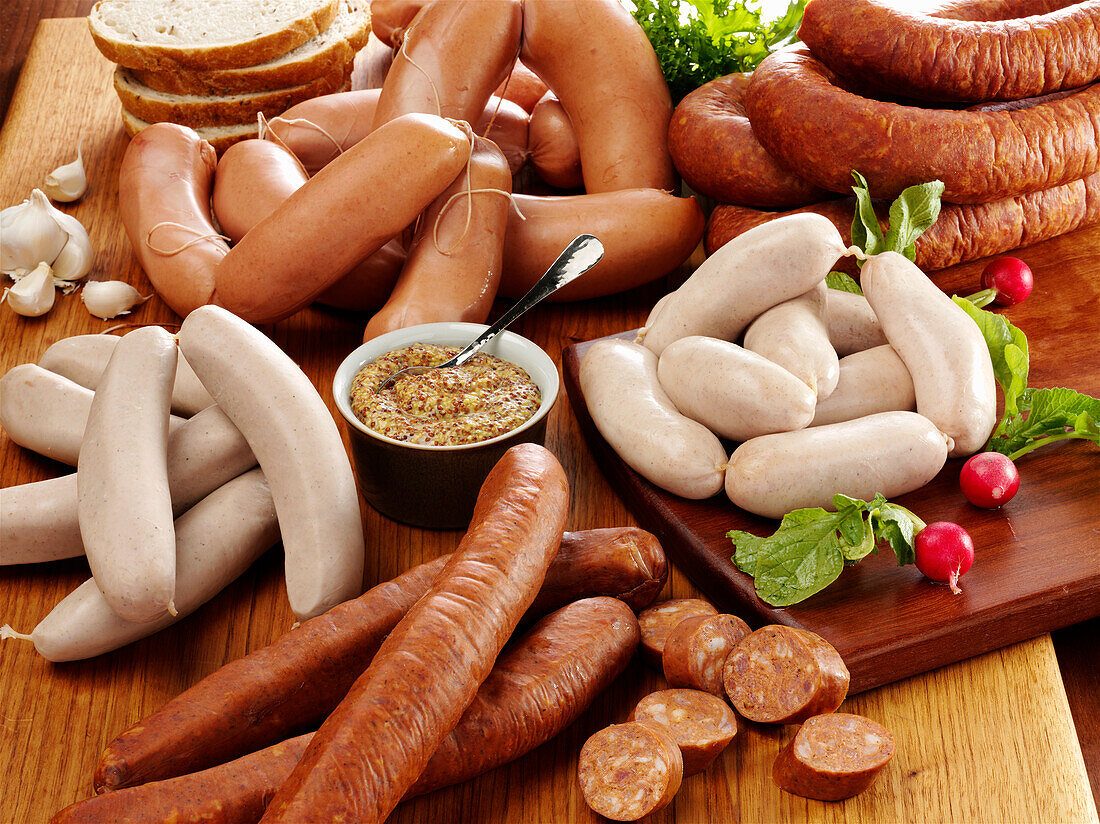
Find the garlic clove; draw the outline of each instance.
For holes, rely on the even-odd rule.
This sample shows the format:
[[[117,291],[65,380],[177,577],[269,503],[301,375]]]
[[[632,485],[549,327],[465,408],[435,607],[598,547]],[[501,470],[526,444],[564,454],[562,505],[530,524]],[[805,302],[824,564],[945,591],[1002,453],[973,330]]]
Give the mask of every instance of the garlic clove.
[[[55,278],[66,281],[77,281],[86,276],[91,269],[94,253],[88,233],[76,218],[55,209],[53,217],[66,232],[68,239],[52,263]]]
[[[0,273],[11,274],[16,271],[29,272],[43,262],[53,263],[69,239],[69,233],[54,217],[53,213],[62,214],[52,206],[41,190],[35,189],[29,198],[20,204],[4,209],[0,214]]]
[[[49,265],[43,262],[32,271],[19,278],[14,286],[5,289],[1,300],[5,300],[10,308],[18,314],[29,317],[38,317],[49,311],[54,304],[55,296],[52,273]]]
[[[82,300],[90,313],[102,319],[108,319],[129,313],[134,306],[149,299],[153,295],[143,296],[130,284],[120,281],[92,281],[84,285],[82,292]]]
[[[82,197],[87,188],[87,179],[82,156],[82,149],[83,137],[78,145],[78,158],[70,163],[59,166],[48,175],[42,188],[46,195],[55,201],[62,202],[72,202]]]

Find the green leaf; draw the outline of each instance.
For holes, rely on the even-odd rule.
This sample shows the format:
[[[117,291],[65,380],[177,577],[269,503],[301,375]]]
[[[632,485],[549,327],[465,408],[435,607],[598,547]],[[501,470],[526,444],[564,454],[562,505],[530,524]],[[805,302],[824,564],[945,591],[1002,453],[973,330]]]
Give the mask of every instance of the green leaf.
[[[853,244],[864,250],[867,255],[877,254],[885,250],[885,242],[880,225],[874,211],[873,203],[869,191],[867,182],[858,171],[851,172],[857,183],[852,188],[856,198],[856,211],[853,220],[851,233]]]
[[[734,543],[734,551],[733,560],[738,569],[755,578],[757,556],[765,544],[767,539],[742,531],[732,530],[726,535]]]
[[[844,566],[842,540],[836,531],[842,517],[819,508],[795,510],[783,518],[779,529],[765,550],[758,553],[755,576],[756,591],[763,600],[775,606],[787,606],[801,601],[826,587],[838,577]],[[776,536],[782,536],[779,541],[774,540]]]
[[[988,448],[1010,456],[1013,460],[1040,446],[1068,438],[1084,439],[1100,444],[1100,400],[1067,388],[1029,388],[1019,397],[1019,412],[1015,415],[1007,415],[995,431]]]
[[[876,539],[887,541],[896,555],[899,566],[915,563],[915,535],[925,526],[924,522],[907,509],[896,504],[886,502],[871,511],[869,520]]]
[[[858,282],[853,278],[845,273],[837,271],[832,271],[827,274],[825,281],[828,288],[860,295],[864,294]]]
[[[759,0],[635,0],[634,16],[651,42],[675,104],[696,88],[711,80],[731,73],[751,70],[771,52],[794,41],[806,0],[793,0],[777,20],[766,20],[761,12]]]
[[[1028,342],[1025,334],[1002,316],[979,308],[964,298],[953,296],[952,300],[973,319],[981,331],[988,348],[995,376],[1004,393],[1006,415],[1014,415],[1017,410],[1017,401],[1027,384],[1029,367]]]
[[[945,188],[941,180],[907,187],[891,205],[889,212],[889,229],[884,238],[885,250],[899,252],[911,260],[916,260],[916,241],[938,218],[941,207],[940,199]]]

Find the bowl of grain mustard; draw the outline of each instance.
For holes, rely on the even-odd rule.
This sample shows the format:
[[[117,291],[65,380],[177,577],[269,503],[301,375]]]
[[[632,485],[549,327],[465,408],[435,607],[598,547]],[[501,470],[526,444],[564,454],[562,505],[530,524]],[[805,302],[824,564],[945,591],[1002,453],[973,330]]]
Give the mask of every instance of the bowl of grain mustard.
[[[430,371],[399,380],[393,387],[379,391],[379,385],[396,370],[413,365],[434,365],[449,359],[486,329],[486,325],[460,322],[439,322],[395,330],[368,341],[351,352],[337,370],[333,383],[333,395],[349,435],[352,461],[359,490],[370,505],[389,518],[417,526],[436,528],[466,528],[482,483],[501,455],[518,442],[544,442],[547,417],[557,398],[560,381],[555,363],[539,346],[515,333],[504,331],[462,367]]]

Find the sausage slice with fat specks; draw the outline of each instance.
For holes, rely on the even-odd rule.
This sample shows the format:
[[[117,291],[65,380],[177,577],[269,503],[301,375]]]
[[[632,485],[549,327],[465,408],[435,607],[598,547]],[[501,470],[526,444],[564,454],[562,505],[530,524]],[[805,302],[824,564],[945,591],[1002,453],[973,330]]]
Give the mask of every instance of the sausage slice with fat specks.
[[[662,668],[662,659],[666,641],[672,631],[683,621],[691,617],[718,615],[717,609],[707,601],[695,598],[665,600],[653,605],[639,614],[639,623],[641,631],[641,647],[643,656],[647,662],[658,668]]]
[[[778,787],[795,795],[826,801],[837,801],[859,794],[869,787],[894,754],[895,744],[892,734],[878,723],[861,716],[844,713],[831,713],[811,717],[800,727],[780,752],[773,765],[772,778]]]
[[[663,725],[668,729],[681,751],[685,777],[704,771],[722,753],[739,731],[739,722],[736,715],[724,700],[710,693],[692,689],[669,689],[651,693],[641,699],[631,713],[629,720],[650,720]]]
[[[760,629],[740,641],[727,658],[723,674],[726,691],[734,707],[746,719],[762,723],[783,724],[799,723],[812,716],[835,711],[847,694],[850,678],[849,672],[836,649],[824,639],[810,631],[771,624]]]
[[[586,803],[598,814],[615,821],[634,821],[662,809],[670,803],[680,786],[684,773],[682,754],[670,732],[661,724],[646,719],[610,726],[592,735],[585,743],[580,752],[578,767],[578,781]]]
[[[726,658],[740,640],[751,633],[749,626],[740,618],[726,614],[693,616],[682,621],[671,630],[665,642],[662,658],[663,670],[670,687],[695,689],[724,698],[723,669]]]
[[[456,724],[490,671],[503,645],[534,598],[559,545],[568,507],[568,483],[563,469],[551,453],[535,444],[520,444],[506,452],[483,484],[471,527],[435,583],[389,634],[368,668],[321,727],[298,766],[274,798],[263,820],[269,822],[345,819],[377,824],[385,819],[422,772],[432,754]],[[349,771],[357,776],[354,784],[341,780]]]

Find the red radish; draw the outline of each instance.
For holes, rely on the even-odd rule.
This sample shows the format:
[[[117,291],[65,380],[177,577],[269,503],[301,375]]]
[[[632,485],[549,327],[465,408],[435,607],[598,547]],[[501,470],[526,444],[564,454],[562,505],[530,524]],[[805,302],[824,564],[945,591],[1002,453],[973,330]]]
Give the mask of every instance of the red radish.
[[[1033,273],[1025,262],[1015,257],[998,257],[989,263],[984,270],[981,277],[982,288],[994,290],[993,302],[1001,306],[1010,306],[1020,303],[1030,295],[1033,287]]]
[[[966,498],[976,506],[984,508],[996,508],[1010,501],[1018,490],[1020,481],[1016,466],[1010,458],[998,452],[983,452],[975,455],[968,459],[962,468],[959,478],[962,491]]]
[[[970,568],[974,559],[974,547],[970,536],[961,526],[948,522],[935,522],[928,525],[917,534],[915,541],[915,563],[918,570],[928,578],[934,581],[948,584],[954,594],[961,594],[961,590],[958,586],[958,578]]]

